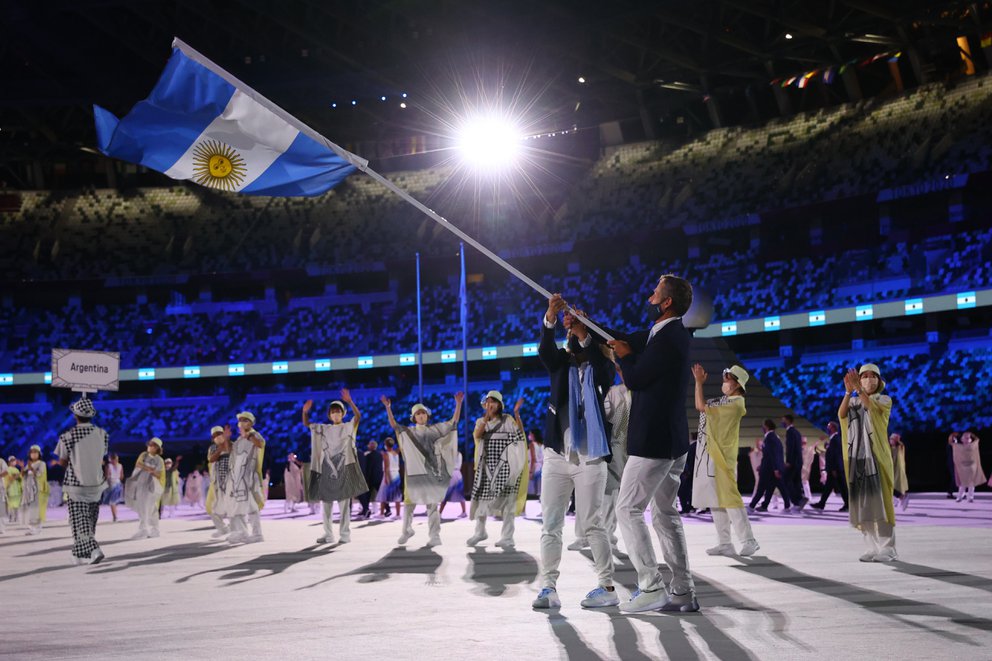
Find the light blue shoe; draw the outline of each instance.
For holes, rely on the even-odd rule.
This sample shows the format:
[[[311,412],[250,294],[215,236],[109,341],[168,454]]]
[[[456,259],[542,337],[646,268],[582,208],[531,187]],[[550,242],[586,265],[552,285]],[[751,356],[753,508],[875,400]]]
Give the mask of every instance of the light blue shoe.
[[[536,609],[545,609],[560,608],[561,604],[555,588],[542,588],[537,597],[532,604],[532,607]]]
[[[586,608],[598,608],[615,606],[619,605],[619,598],[615,589],[610,591],[601,586],[593,590],[587,594],[585,599],[580,602],[581,607]]]

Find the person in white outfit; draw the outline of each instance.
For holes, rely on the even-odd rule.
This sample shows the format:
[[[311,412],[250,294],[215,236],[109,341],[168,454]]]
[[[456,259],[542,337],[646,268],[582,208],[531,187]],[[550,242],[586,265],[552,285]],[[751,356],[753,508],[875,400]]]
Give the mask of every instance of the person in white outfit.
[[[229,517],[225,499],[225,487],[230,474],[231,434],[230,425],[224,427],[217,426],[211,427],[211,445],[208,450],[209,483],[204,504],[204,508],[214,524],[215,532],[210,536],[215,539],[227,536],[230,532],[230,528],[224,517]]]
[[[134,470],[126,485],[125,492],[127,506],[136,512],[139,518],[139,527],[131,539],[141,539],[159,536],[159,503],[164,490],[165,480],[165,465],[162,457],[163,441],[156,437],[149,440],[145,451],[137,459]]]
[[[305,402],[302,412],[302,423],[311,431],[311,469],[310,486],[317,500],[322,503],[323,535],[316,540],[318,544],[335,544],[332,519],[333,507],[336,501],[339,511],[339,540],[342,544],[350,542],[351,499],[369,490],[358,460],[356,442],[357,429],[362,416],[347,388],[341,388],[341,401],[333,401],[328,408],[329,423],[310,423],[309,413],[313,404],[312,399]],[[346,404],[352,409],[353,420],[345,424]]]
[[[245,411],[237,414],[239,437],[232,442],[230,458],[230,469],[223,496],[226,512],[231,521],[231,533],[227,540],[232,543],[251,543],[263,541],[259,515],[264,502],[262,487],[262,466],[265,444],[265,438],[254,428],[255,416],[251,412]]]
[[[404,500],[403,529],[397,543],[404,546],[414,535],[413,517],[417,504],[426,506],[428,514],[428,548],[441,545],[439,503],[444,500],[458,459],[457,430],[464,394],[460,391],[454,395],[455,407],[452,419],[429,425],[431,410],[419,402],[412,407],[410,419],[416,424],[408,427],[399,425],[394,418],[390,400],[383,395],[380,399],[386,410],[389,422],[394,431],[403,458]]]

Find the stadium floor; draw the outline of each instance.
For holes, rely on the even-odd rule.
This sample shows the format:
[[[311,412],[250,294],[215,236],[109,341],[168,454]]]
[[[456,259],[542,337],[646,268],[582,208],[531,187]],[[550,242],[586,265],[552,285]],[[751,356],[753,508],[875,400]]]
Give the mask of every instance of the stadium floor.
[[[177,517],[162,519],[160,538],[131,541],[136,528],[133,515],[122,507],[123,521],[111,524],[105,507],[96,534],[108,558],[100,566],[71,566],[65,508],[54,509],[41,537],[24,537],[24,527],[10,526],[0,540],[0,579],[4,634],[0,654],[13,659],[235,658],[448,659],[690,659],[839,658],[958,659],[988,658],[992,635],[992,495],[980,493],[975,503],[956,503],[939,494],[917,495],[897,519],[900,561],[889,564],[860,563],[861,536],[846,526],[842,515],[764,516],[753,521],[761,549],[751,560],[706,556],[704,549],[715,544],[715,531],[706,517],[687,518],[687,535],[701,613],[681,615],[660,614],[622,615],[615,609],[584,611],[577,603],[596,584],[587,552],[565,551],[558,588],[563,604],[560,611],[536,612],[529,606],[538,588],[539,527],[537,502],[529,503],[527,518],[518,519],[516,552],[503,552],[492,546],[499,522],[490,522],[488,546],[470,550],[463,542],[472,533],[469,520],[445,518],[442,528],[443,547],[426,550],[426,517],[415,518],[416,535],[405,549],[395,547],[400,521],[355,521],[350,545],[318,546],[313,541],[320,533],[319,516],[283,513],[282,501],[269,502],[263,515],[264,543],[236,546],[211,541],[209,520],[184,508]],[[623,595],[636,584],[632,566],[618,557],[615,573]],[[447,518],[458,513],[456,504],[445,512]],[[564,540],[572,540],[570,518]]]

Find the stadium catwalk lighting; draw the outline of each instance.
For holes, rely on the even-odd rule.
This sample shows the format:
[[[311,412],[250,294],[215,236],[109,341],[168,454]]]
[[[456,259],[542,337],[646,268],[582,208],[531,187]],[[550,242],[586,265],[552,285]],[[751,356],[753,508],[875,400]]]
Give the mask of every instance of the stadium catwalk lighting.
[[[463,161],[479,169],[503,169],[514,165],[521,152],[522,131],[512,121],[496,115],[470,117],[460,126],[456,135],[456,145]]]

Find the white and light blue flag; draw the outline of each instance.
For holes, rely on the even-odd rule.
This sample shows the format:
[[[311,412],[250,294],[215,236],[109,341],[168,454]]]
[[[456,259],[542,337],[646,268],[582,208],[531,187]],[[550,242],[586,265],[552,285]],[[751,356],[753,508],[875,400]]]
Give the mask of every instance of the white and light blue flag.
[[[98,148],[107,156],[142,165],[179,180],[188,180],[219,190],[269,196],[310,196],[322,194],[338,184],[364,161],[334,145],[176,38],[173,43],[173,53],[161,77],[148,98],[136,104],[126,116],[120,119],[104,108],[94,106]]]

